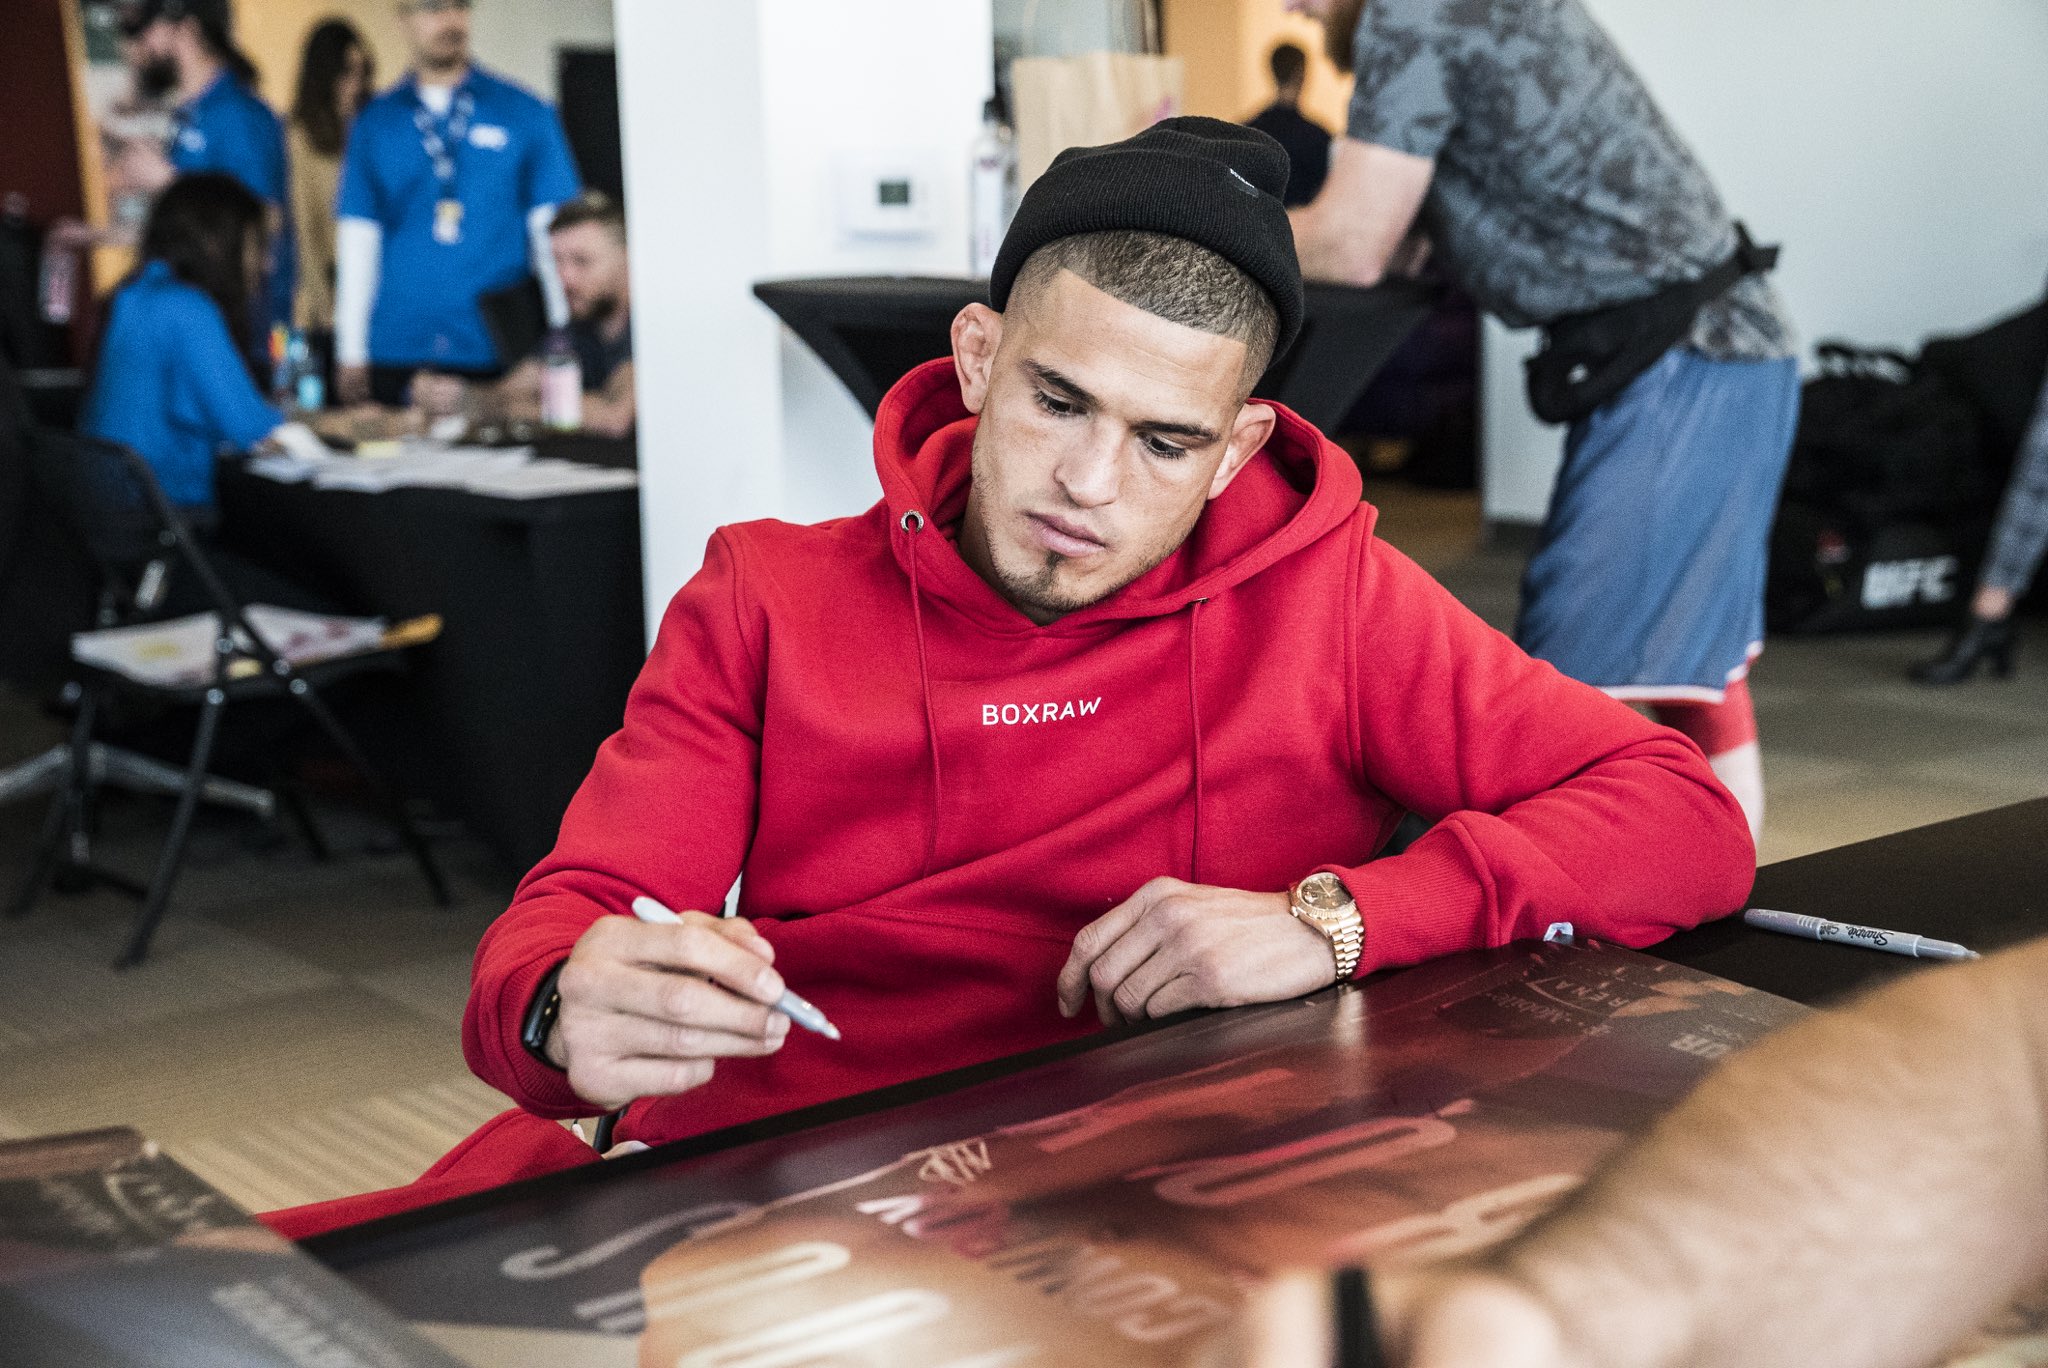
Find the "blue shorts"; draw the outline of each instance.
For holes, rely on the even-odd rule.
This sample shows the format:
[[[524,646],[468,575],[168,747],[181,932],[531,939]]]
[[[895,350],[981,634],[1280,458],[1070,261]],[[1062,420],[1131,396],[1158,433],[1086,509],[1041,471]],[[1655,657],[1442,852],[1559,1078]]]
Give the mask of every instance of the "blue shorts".
[[[1569,429],[1564,463],[1537,549],[1525,573],[1516,640],[1527,652],[1620,699],[1721,702],[1727,685],[1743,678],[1761,646],[1768,539],[1796,425],[1800,385],[1794,360],[1720,361],[1681,346],[1669,351],[1614,399]]]

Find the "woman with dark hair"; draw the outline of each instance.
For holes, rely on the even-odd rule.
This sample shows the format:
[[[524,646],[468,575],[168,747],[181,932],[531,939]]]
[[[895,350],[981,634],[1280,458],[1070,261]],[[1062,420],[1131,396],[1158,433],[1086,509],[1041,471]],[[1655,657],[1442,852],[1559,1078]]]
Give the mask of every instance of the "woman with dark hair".
[[[299,275],[294,314],[297,327],[328,333],[333,327],[335,260],[335,206],[342,153],[350,126],[374,89],[374,59],[360,33],[344,19],[327,19],[310,31],[304,49],[287,133],[291,179],[291,202],[297,235]]]
[[[222,450],[248,451],[285,426],[285,416],[265,398],[256,380],[251,301],[260,287],[268,239],[264,203],[235,177],[209,171],[178,178],[158,197],[143,232],[138,266],[113,296],[81,427],[86,434],[124,443],[146,459],[171,502],[188,511],[196,527],[209,531],[214,521],[214,460]]]

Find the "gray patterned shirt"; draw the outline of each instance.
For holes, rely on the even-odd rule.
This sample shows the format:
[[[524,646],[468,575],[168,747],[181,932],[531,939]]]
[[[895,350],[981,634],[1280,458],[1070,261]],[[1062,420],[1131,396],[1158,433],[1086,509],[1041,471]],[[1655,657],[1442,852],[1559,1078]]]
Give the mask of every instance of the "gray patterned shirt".
[[[1354,138],[1436,162],[1421,220],[1447,270],[1480,305],[1512,326],[1528,326],[1646,296],[1666,284],[1699,277],[1734,252],[1734,226],[1709,178],[1602,29],[1577,0],[1367,0],[1355,39],[1356,84],[1346,131]],[[1775,293],[1762,277],[1749,277],[1701,311],[1688,342],[1699,351],[1719,359],[1773,359],[1793,355],[1792,333]]]

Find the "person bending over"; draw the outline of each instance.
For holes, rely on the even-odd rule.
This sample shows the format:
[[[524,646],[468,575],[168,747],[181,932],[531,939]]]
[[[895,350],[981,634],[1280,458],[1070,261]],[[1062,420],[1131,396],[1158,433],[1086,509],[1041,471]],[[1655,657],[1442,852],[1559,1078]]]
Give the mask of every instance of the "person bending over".
[[[1179,117],[1117,144],[1064,151],[1024,198],[995,264],[990,299],[955,316],[951,355],[906,374],[880,406],[874,443],[883,499],[866,513],[802,528],[766,520],[718,530],[698,573],[672,600],[625,715],[566,812],[559,839],[479,945],[463,1039],[473,1069],[519,1102],[411,1188],[272,1218],[294,1235],[594,1157],[550,1119],[624,1108],[617,1138],[654,1144],[1070,1038],[1108,1023],[1292,997],[1356,973],[1541,934],[1553,920],[1636,946],[1737,906],[1750,885],[1754,854],[1740,810],[1689,741],[1522,653],[1380,539],[1351,460],[1298,417],[1249,393],[1300,327],[1304,302],[1284,207],[1285,152],[1264,135],[1216,120]],[[787,984],[828,1014],[844,1039],[796,1033],[767,1008]],[[1436,821],[1404,854],[1372,859],[1407,811]],[[627,910],[643,894],[683,913],[682,926],[641,924]],[[717,916],[740,874],[736,917]]]
[[[1765,794],[1748,668],[1762,647],[1767,541],[1796,423],[1799,383],[1785,310],[1761,274],[1775,257],[1749,248],[1707,174],[1582,0],[1286,0],[1325,22],[1328,52],[1356,76],[1348,123],[1321,194],[1294,219],[1307,275],[1369,286],[1390,269],[1414,231],[1425,233],[1434,262],[1484,309],[1516,327],[1543,326],[1547,343],[1530,388],[1546,420],[1568,422],[1564,461],[1523,586],[1517,641],[1575,678],[1642,705],[1698,742],[1761,833]]]
[[[1413,1368],[1918,1368],[1933,1362],[2048,1273],[2048,1010],[2048,939],[1975,963],[1923,973],[1844,1010],[1811,1017],[1730,1061],[1567,1204],[1494,1253],[1451,1268],[1393,1275],[1374,1284],[1381,1340],[1394,1363]],[[1304,1273],[1279,1278],[1254,1303],[1232,1361],[1258,1368],[1321,1368],[1331,1360],[1328,1275]]]

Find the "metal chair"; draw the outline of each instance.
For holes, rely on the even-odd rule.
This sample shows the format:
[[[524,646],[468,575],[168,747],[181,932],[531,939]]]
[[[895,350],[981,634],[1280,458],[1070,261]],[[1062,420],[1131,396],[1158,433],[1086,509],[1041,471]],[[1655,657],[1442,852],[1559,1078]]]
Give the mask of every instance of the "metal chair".
[[[101,578],[101,626],[152,621],[170,573],[189,573],[212,605],[219,626],[209,679],[190,685],[159,685],[82,661],[73,653],[77,710],[58,792],[53,799],[29,870],[10,906],[9,916],[25,916],[51,878],[62,871],[123,890],[143,901],[128,942],[115,967],[139,965],[166,910],[185,856],[196,806],[212,783],[216,797],[233,796],[207,773],[223,715],[231,704],[276,697],[294,701],[364,779],[398,837],[417,864],[437,904],[447,906],[450,894],[430,849],[404,806],[324,700],[319,689],[348,674],[398,665],[398,650],[387,647],[300,668],[277,653],[250,625],[243,608],[217,575],[181,514],[165,497],[145,461],[125,446],[84,437],[43,433],[31,448],[31,467],[42,496],[91,556]],[[108,698],[120,692],[199,709],[195,740],[176,787],[177,801],[171,827],[147,886],[93,862],[90,812],[96,789],[110,773],[94,756],[94,727]],[[305,832],[318,854],[322,846],[309,824]]]

